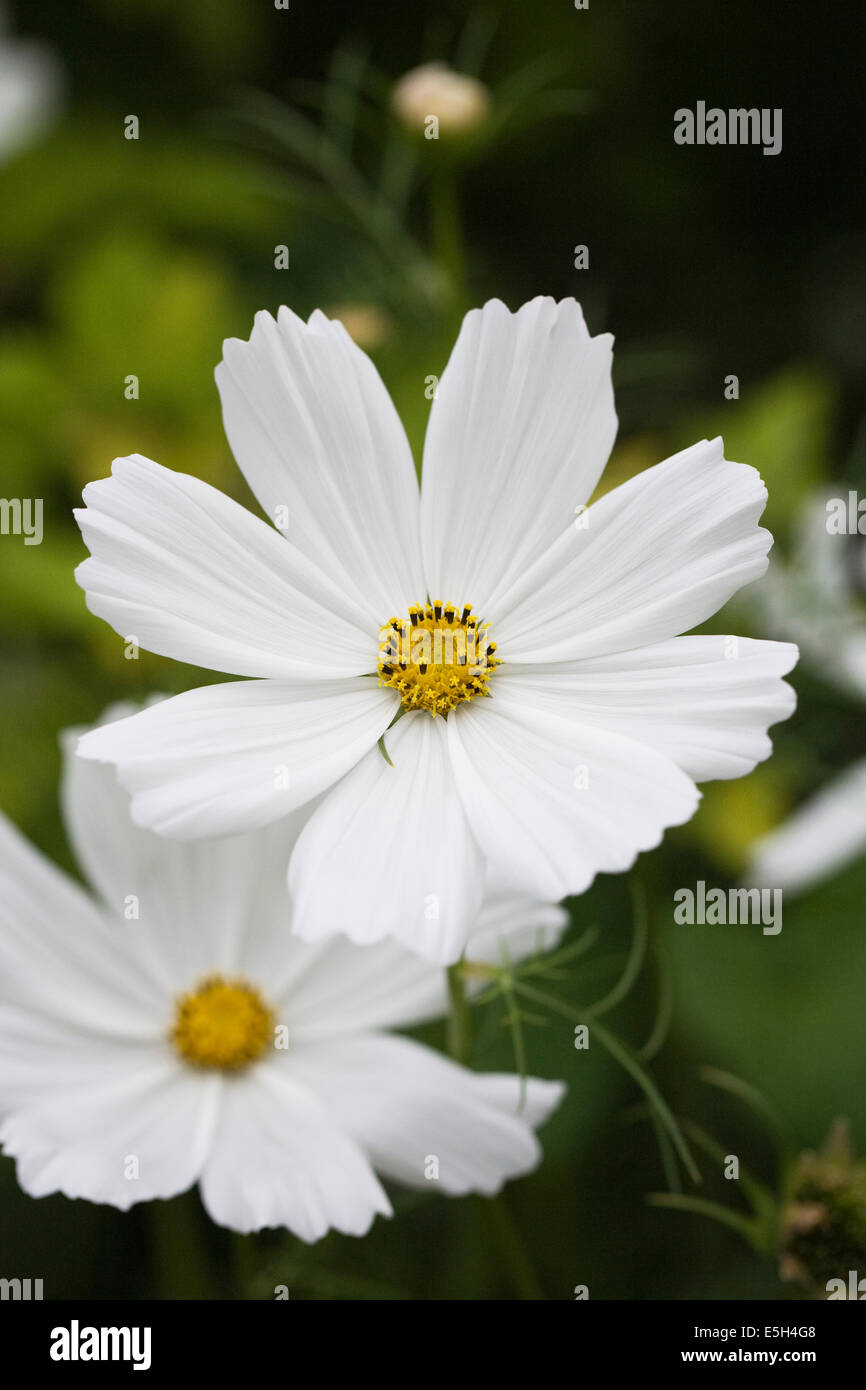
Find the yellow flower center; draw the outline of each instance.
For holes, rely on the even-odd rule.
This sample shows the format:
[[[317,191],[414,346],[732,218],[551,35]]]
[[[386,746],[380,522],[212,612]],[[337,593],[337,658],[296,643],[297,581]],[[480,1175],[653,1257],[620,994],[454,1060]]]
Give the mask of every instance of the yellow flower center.
[[[496,643],[489,641],[489,624],[479,622],[472,614],[471,605],[466,605],[462,610],[436,599],[433,603],[410,607],[408,617],[401,620],[393,616],[381,630],[378,669],[380,683],[398,690],[405,710],[424,709],[434,716],[438,714],[445,716],[460,703],[489,694],[488,683],[490,674],[501,662],[495,657]]]
[[[229,981],[216,974],[204,980],[195,991],[179,998],[176,1003],[175,1018],[170,1037],[175,1048],[184,1060],[197,1067],[236,1071],[258,1058],[273,1038],[273,1016],[256,989],[240,980]]]

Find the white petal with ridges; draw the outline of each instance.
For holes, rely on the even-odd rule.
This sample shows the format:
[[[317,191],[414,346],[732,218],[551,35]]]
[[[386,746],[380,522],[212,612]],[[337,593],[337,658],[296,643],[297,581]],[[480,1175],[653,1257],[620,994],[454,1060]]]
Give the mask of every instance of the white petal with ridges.
[[[797,661],[797,649],[790,644],[728,636],[680,637],[627,652],[577,661],[503,669],[496,677],[497,690],[532,710],[621,733],[667,754],[696,781],[744,776],[773,751],[766,729],[791,715],[796,703],[794,692],[782,678]]]
[[[407,1027],[447,1014],[449,1003],[445,969],[390,938],[360,949],[341,936],[310,944],[293,935],[283,948],[284,961],[292,966],[281,987],[281,1005],[292,1020],[291,1036],[298,1045],[362,1031]],[[500,965],[504,959],[515,963],[537,952],[549,951],[556,945],[568,923],[567,913],[557,905],[542,903],[523,894],[488,890],[476,923],[468,936],[466,959]]]
[[[188,842],[169,839],[142,829],[131,820],[129,796],[118,783],[113,768],[75,755],[74,748],[80,731],[69,730],[65,736],[62,797],[66,830],[78,860],[114,920],[114,937],[135,973],[158,981],[165,998],[177,997],[214,972],[270,983],[276,965],[282,966],[291,913],[285,877],[288,860],[305,813],[298,812],[250,834]]]
[[[0,1001],[31,1008],[79,1029],[116,1032],[119,1037],[142,1040],[160,1036],[162,997],[152,976],[130,972],[117,926],[89,898],[84,890],[32,847],[4,817],[0,816]]]
[[[260,1066],[246,1078],[227,1081],[212,1153],[201,1179],[202,1200],[213,1221],[242,1233],[284,1225],[305,1242],[317,1241],[331,1228],[350,1235],[365,1235],[376,1215],[390,1216],[392,1208],[365,1154],[340,1123],[336,1122],[313,1092],[296,1082],[282,1065]]]
[[[576,507],[588,502],[607,459],[616,431],[611,374],[612,337],[607,333],[591,339],[576,301],[537,297],[512,315],[498,299],[468,313],[433,400],[424,451],[421,515],[425,571],[430,595],[460,604],[471,603],[481,618],[494,617],[494,600],[571,525]]]
[[[473,1192],[494,1195],[507,1180],[529,1173],[540,1161],[541,1149],[534,1132],[558,1104],[565,1090],[561,1083],[528,1078],[523,1110],[517,1076],[476,1074],[410,1039],[369,1035],[343,1039],[298,1050],[293,1060],[294,1072],[319,1094],[340,1122],[370,1156],[378,1171],[410,1187],[433,1188],[455,1196]],[[439,1162],[436,1182],[427,1178],[431,1156]]]
[[[568,914],[563,908],[551,902],[543,902],[526,893],[491,887],[487,893],[476,924],[470,935],[465,954],[468,960],[500,966],[507,962],[515,963],[537,954],[553,951],[568,926]]]
[[[657,846],[666,827],[684,822],[695,812],[699,796],[693,783],[669,758],[621,734],[573,723],[549,714],[540,716],[500,691],[493,702],[464,707],[448,720],[449,743],[454,772],[472,831],[504,885],[553,901],[585,890],[598,872],[621,872],[631,867],[638,853]]]
[[[90,731],[78,743],[79,756],[115,763],[120,781],[132,795],[132,815],[139,825],[180,839],[241,833],[271,823],[312,799],[342,776],[374,745],[394,715],[400,698],[366,677],[351,680],[293,683],[271,680],[234,682],[197,689],[158,703],[131,717]]]
[[[261,504],[273,521],[280,506],[288,509],[288,537],[366,611],[376,630],[392,615],[425,598],[418,543],[418,487],[410,449],[396,410],[372,362],[352,341],[341,324],[316,311],[307,324],[284,306],[275,321],[267,312],[257,314],[249,342],[231,338],[224,343],[224,357],[216,372],[226,432],[236,459]]]
[[[328,796],[301,833],[291,863],[289,883],[295,902],[295,931],[308,941],[341,932],[364,945],[391,935],[427,959],[447,964],[459,959],[479,910],[483,891],[483,863],[455,787],[447,751],[445,721],[422,712],[405,714],[385,736],[391,766],[376,748]]]
[[[641,647],[686,632],[711,616],[742,586],[765,573],[772,537],[757,524],[767,499],[765,487],[754,468],[724,460],[721,439],[702,442],[641,473],[599,499],[583,516],[584,527],[572,528],[506,591],[498,593],[495,606],[484,615],[493,622],[500,657],[507,662],[531,663],[573,660]]]
[[[219,1102],[220,1082],[217,1076],[200,1075],[184,1068],[161,1042],[151,1047],[135,1047],[118,1039],[84,1038],[47,1019],[0,1007],[0,1042],[5,1060],[0,1085],[0,1141],[6,1153],[16,1158],[19,1184],[34,1198],[59,1191],[68,1197],[106,1203],[124,1210],[140,1201],[174,1196],[194,1184],[210,1151]],[[131,1176],[130,1158],[137,1160],[137,1176]]]
[[[74,512],[92,556],[76,569],[76,580],[86,592],[88,607],[123,636],[160,655],[235,675],[308,678],[360,675],[374,668],[379,632],[361,608],[277,531],[208,484],[135,455],[113,461],[111,477],[87,485],[83,494],[87,506]]]

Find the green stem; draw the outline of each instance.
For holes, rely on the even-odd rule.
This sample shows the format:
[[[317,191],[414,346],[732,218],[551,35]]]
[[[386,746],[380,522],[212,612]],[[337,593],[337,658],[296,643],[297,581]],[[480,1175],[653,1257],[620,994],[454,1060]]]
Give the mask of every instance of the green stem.
[[[255,1297],[253,1292],[257,1271],[255,1239],[254,1235],[245,1235],[238,1233],[233,1233],[235,1284],[235,1298],[242,1301]]]
[[[453,1060],[459,1063],[466,1063],[469,1057],[471,1033],[470,1014],[465,989],[465,983],[461,962],[447,968],[447,975],[450,1009],[448,1021],[448,1051]]]
[[[633,905],[634,931],[632,943],[625,967],[619,979],[608,994],[591,1006],[589,1010],[593,1016],[599,1016],[611,1010],[627,996],[637,979],[644,961],[648,931],[646,904],[643,890],[633,881],[630,885]]]
[[[515,988],[518,994],[528,997],[580,1025],[585,1024],[614,1058],[633,1078],[646,1096],[668,1133],[689,1175],[695,1183],[701,1183],[700,1175],[675,1119],[654,1082],[630,1049],[597,1021],[592,1008],[576,1011],[555,997],[521,982],[515,982]]]
[[[473,1199],[479,1207],[509,1271],[515,1288],[522,1300],[539,1301],[544,1297],[540,1284],[519,1231],[502,1194],[491,1199],[477,1197]]]
[[[720,1204],[707,1199],[675,1193],[654,1193],[647,1197],[648,1204],[657,1207],[686,1212],[712,1219],[738,1233],[761,1255],[769,1252],[762,1246],[755,1219],[729,1209]]]
[[[467,305],[467,278],[458,192],[454,170],[445,163],[433,172],[430,185],[430,209],[433,258],[447,284],[455,318],[461,317]]]
[[[511,1030],[515,1057],[515,1063],[519,1078],[518,1114],[523,1112],[525,1105],[528,1068],[520,1007],[512,989],[503,987],[503,992],[508,1008],[506,1016],[506,1021]]]
[[[218,1296],[211,1273],[211,1265],[205,1245],[205,1229],[204,1218],[195,1193],[189,1193],[170,1201],[156,1200],[149,1204],[150,1234],[157,1273],[158,1296],[167,1300],[209,1300]]]

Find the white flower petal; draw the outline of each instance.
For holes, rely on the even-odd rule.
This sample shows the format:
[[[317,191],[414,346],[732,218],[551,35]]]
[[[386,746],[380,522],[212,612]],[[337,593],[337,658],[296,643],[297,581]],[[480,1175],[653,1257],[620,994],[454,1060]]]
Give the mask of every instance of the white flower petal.
[[[866,699],[866,621],[852,562],[859,558],[860,571],[866,581],[866,538],[848,541],[829,530],[832,488],[810,495],[799,511],[793,548],[787,562],[776,556],[763,583],[750,596],[755,622],[774,636],[794,641],[799,645],[802,661],[813,669],[822,681],[834,683],[848,695],[861,700]]]
[[[121,783],[132,793],[132,814],[138,825],[182,839],[233,834],[267,825],[312,799],[348,771],[375,743],[394,715],[400,698],[368,678],[295,684],[270,680],[227,683],[195,689],[152,706],[131,717],[91,730],[78,744],[79,755],[115,763]]]
[[[291,972],[280,986],[280,997],[294,1046],[346,1034],[411,1026],[447,1014],[449,1005],[445,968],[421,957],[392,938],[360,949],[343,937],[333,937],[311,945],[294,936],[284,944],[283,957]],[[489,890],[465,948],[467,959],[501,965],[504,949],[508,960],[516,962],[539,951],[551,950],[569,923],[563,908],[533,899],[525,894]]]
[[[365,945],[391,935],[427,959],[447,964],[459,959],[480,908],[483,889],[483,860],[469,830],[450,767],[444,722],[421,711],[404,715],[387,734],[385,741],[392,767],[376,748],[325,798],[302,832],[291,861],[289,883],[295,902],[294,930],[307,941],[341,932]]]
[[[573,662],[503,669],[496,677],[496,690],[540,714],[551,713],[579,724],[615,731],[664,752],[695,780],[741,777],[770,755],[773,748],[766,729],[791,714],[797,702],[792,688],[780,678],[797,662],[797,648],[789,644],[723,636],[680,637],[627,652]]]
[[[113,768],[75,755],[74,745],[80,731],[69,730],[64,737],[63,804],[67,832],[77,858],[114,919],[129,969],[158,981],[164,1004],[214,973],[260,981],[268,990],[275,967],[282,967],[291,915],[285,868],[305,814],[297,811],[275,824],[250,834],[191,842],[171,840],[142,829],[131,820],[129,796],[117,782]]]
[[[137,1047],[116,1039],[85,1039],[51,1020],[0,1007],[0,1049],[5,1057],[0,1088],[0,1140],[6,1153],[16,1157],[19,1185],[34,1198],[54,1193],[109,1204],[124,1210],[141,1201],[170,1197],[187,1189],[197,1180],[211,1146],[219,1098],[219,1077],[199,1075],[181,1066],[164,1046]],[[131,1159],[137,1160],[137,1178],[133,1173]]]
[[[496,700],[462,708],[447,724],[454,771],[472,831],[505,885],[554,901],[569,894],[584,892],[598,872],[621,872],[629,868],[639,852],[657,846],[666,827],[684,822],[695,812],[699,796],[693,783],[669,758],[620,734],[548,715],[540,716],[503,693],[499,685]]]
[[[561,907],[551,902],[543,902],[526,893],[490,887],[476,925],[470,934],[465,953],[467,960],[501,966],[504,960],[515,963],[537,954],[550,951],[557,945],[568,925],[568,913]]]
[[[331,1228],[353,1235],[365,1235],[376,1215],[391,1216],[389,1201],[360,1147],[323,1107],[317,1097],[273,1065],[256,1067],[247,1077],[227,1083],[214,1145],[201,1180],[202,1201],[213,1220],[242,1233],[284,1225],[305,1242],[317,1241]]]
[[[542,1153],[534,1131],[558,1104],[565,1090],[561,1083],[527,1079],[525,1109],[519,1110],[519,1079],[515,1076],[478,1074],[409,1039],[383,1036],[359,1036],[303,1048],[292,1056],[293,1070],[319,1095],[346,1129],[369,1154],[377,1170],[407,1186],[438,1189],[455,1196],[477,1191],[492,1196],[505,1182],[535,1169]],[[431,1158],[438,1159],[438,1180],[426,1177]]]
[[[606,462],[616,431],[611,375],[611,335],[590,337],[576,301],[537,297],[513,314],[497,299],[467,315],[432,404],[424,451],[421,515],[425,571],[431,596],[460,604],[471,603],[481,618],[492,618],[495,599],[571,525],[576,507],[588,502]]]
[[[28,40],[10,39],[4,35],[0,44],[0,163],[4,163],[19,150],[40,137],[56,116],[63,84],[61,67],[53,51],[46,45]]]
[[[689,630],[711,616],[743,585],[765,573],[772,537],[757,525],[766,501],[766,488],[754,468],[724,460],[721,439],[700,442],[629,480],[594,503],[583,517],[585,529],[571,529],[505,593],[498,594],[496,609],[484,614],[492,620],[501,659],[522,663],[572,660],[645,646]]]
[[[376,630],[394,614],[404,614],[410,605],[425,599],[418,543],[418,487],[408,441],[390,398],[372,362],[353,342],[341,324],[316,311],[307,323],[283,306],[276,321],[264,311],[257,314],[249,343],[233,338],[224,343],[224,358],[216,373],[226,432],[236,460],[264,509],[274,521],[279,507],[288,508],[288,537],[364,609]]]
[[[124,954],[119,933],[81,888],[29,845],[5,817],[0,816],[0,999],[43,1012],[86,1031],[110,1031],[127,1038],[153,1038],[158,1032],[162,1003],[160,994],[151,978],[133,975]]]
[[[308,943],[294,934],[283,942],[284,972],[274,971],[278,1016],[289,1028],[292,1047],[332,1037],[378,1029],[406,1027],[444,1015],[449,1010],[445,971],[391,938],[361,948],[340,935]]]
[[[744,877],[745,884],[777,888],[792,894],[807,891],[866,853],[866,760],[861,760],[848,768],[795,811],[785,822],[753,845],[748,869]]]
[[[87,594],[88,607],[124,637],[157,654],[236,675],[308,678],[360,675],[374,668],[379,635],[375,624],[304,555],[258,517],[202,481],[135,455],[113,461],[111,477],[87,485],[83,495],[87,506],[75,512],[91,557],[76,569],[76,579]]]

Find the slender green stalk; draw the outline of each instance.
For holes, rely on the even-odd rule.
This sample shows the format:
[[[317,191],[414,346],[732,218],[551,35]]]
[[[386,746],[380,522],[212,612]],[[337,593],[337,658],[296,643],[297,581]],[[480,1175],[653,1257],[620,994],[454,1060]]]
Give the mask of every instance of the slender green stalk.
[[[766,1248],[771,1250],[777,1242],[778,1234],[777,1230],[779,1210],[776,1196],[767,1186],[753,1175],[744,1165],[740,1164],[737,1186],[751,1206],[757,1224],[766,1235]],[[694,1144],[708,1154],[721,1169],[728,1157],[723,1147],[692,1121],[684,1121],[684,1128]]]
[[[754,1086],[738,1077],[717,1068],[703,1065],[698,1072],[702,1080],[727,1092],[747,1105],[763,1120],[769,1122],[770,1131],[781,1155],[794,1149],[790,1131],[766,1097]]]
[[[234,1266],[235,1274],[235,1299],[246,1300],[255,1296],[253,1291],[258,1270],[255,1236],[233,1233]]]
[[[458,192],[454,169],[444,163],[433,172],[430,183],[430,209],[433,258],[447,285],[455,319],[461,318],[467,304],[467,278]]]
[[[501,1193],[494,1199],[474,1198],[475,1203],[479,1207],[494,1241],[507,1267],[515,1288],[522,1300],[541,1301],[544,1296],[538,1279],[522,1238],[504,1197]]]
[[[654,1129],[669,1192],[677,1193],[681,1192],[681,1182],[671,1139],[653,1108],[648,1106],[652,1124]]]
[[[459,1063],[466,1063],[469,1058],[471,1035],[470,1013],[466,996],[464,975],[460,962],[448,968],[447,975],[450,1009],[448,1021],[448,1050],[451,1057]]]
[[[214,1284],[208,1252],[205,1247],[205,1218],[193,1193],[169,1201],[156,1200],[149,1204],[150,1237],[157,1274],[158,1297],[168,1300],[208,1300],[219,1296]]]
[[[553,996],[521,982],[515,982],[515,988],[518,994],[525,996],[568,1018],[578,1025],[586,1023],[605,1048],[634,1079],[652,1106],[668,1133],[685,1168],[694,1182],[699,1183],[701,1178],[677,1122],[652,1079],[628,1047],[598,1022],[591,1009],[576,1010]]]
[[[632,881],[630,886],[633,904],[634,922],[634,932],[632,944],[625,967],[619,979],[608,994],[587,1009],[585,1013],[597,1017],[611,1010],[626,997],[637,980],[644,961],[648,932],[647,914],[645,896],[641,887]]]
[[[515,1063],[519,1078],[518,1114],[522,1112],[525,1108],[528,1067],[523,1029],[523,1020],[520,1008],[513,992],[513,990],[504,990],[504,995],[508,1008],[505,1020],[511,1031],[515,1058]]]
[[[656,1018],[649,1036],[644,1044],[638,1051],[638,1055],[643,1062],[648,1062],[654,1058],[661,1049],[667,1036],[673,1016],[674,996],[673,971],[667,952],[657,952],[658,966],[658,998]]]
[[[649,1205],[687,1212],[709,1218],[737,1232],[755,1249],[762,1253],[766,1253],[759,1241],[756,1223],[754,1219],[709,1200],[694,1196],[672,1193],[653,1193],[646,1198]]]

